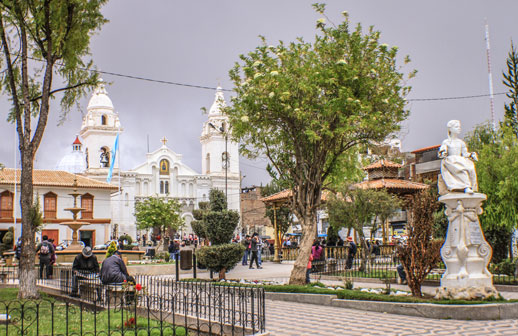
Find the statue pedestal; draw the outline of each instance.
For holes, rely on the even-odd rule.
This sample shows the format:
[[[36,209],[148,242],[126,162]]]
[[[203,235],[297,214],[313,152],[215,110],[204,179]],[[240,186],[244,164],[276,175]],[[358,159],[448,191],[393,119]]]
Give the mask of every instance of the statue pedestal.
[[[436,298],[469,299],[480,299],[498,295],[492,284],[492,276],[487,267],[491,258],[492,252],[491,246],[486,242],[477,216],[482,213],[481,203],[487,198],[485,194],[477,193],[470,194],[453,192],[440,197],[439,201],[446,205],[446,215],[448,216],[449,224],[445,242],[441,249],[441,256],[446,267],[446,270],[441,279],[441,288],[437,292]]]

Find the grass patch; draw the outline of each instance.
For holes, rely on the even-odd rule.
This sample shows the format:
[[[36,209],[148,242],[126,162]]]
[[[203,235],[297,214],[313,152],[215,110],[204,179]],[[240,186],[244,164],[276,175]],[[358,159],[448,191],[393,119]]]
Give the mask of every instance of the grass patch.
[[[18,289],[14,288],[0,289],[0,314],[8,314],[12,318],[7,331],[5,325],[0,325],[0,335],[22,335],[22,327],[21,313],[23,308],[24,315],[23,326],[23,335],[48,335],[52,334],[63,335],[76,334],[94,334],[101,331],[111,334],[134,334],[135,326],[125,326],[131,318],[135,317],[130,309],[115,309],[96,311],[75,305],[56,300],[42,293],[39,300],[17,300]],[[149,335],[186,335],[185,329],[166,322],[162,323],[162,333],[160,329],[161,321],[136,316],[137,335],[147,334],[150,330]]]

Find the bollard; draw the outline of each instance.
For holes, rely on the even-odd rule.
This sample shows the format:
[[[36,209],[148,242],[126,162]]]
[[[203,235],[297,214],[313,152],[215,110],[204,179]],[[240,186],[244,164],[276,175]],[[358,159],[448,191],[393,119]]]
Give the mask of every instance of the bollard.
[[[175,263],[176,277],[176,281],[179,281],[180,279],[179,265],[179,261],[178,254],[176,254],[175,257]]]

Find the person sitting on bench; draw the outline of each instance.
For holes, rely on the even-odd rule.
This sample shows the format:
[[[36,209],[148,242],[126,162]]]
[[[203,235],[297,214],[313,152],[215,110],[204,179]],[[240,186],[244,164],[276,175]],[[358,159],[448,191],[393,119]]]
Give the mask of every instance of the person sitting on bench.
[[[84,280],[93,279],[99,275],[99,265],[98,261],[96,257],[93,253],[91,247],[87,246],[83,248],[82,252],[75,257],[72,268],[72,291],[71,296],[78,296],[78,280]]]
[[[101,281],[104,285],[115,284],[120,284],[125,281],[130,282],[135,282],[134,278],[128,274],[127,268],[122,259],[119,251],[116,251],[114,254],[103,261],[100,275]]]

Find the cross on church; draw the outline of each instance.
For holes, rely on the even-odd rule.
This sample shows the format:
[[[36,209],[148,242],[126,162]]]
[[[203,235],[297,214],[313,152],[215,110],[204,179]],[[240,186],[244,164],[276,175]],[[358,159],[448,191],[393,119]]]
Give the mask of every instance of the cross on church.
[[[161,143],[162,142],[165,147],[168,140],[165,136],[161,139]]]

